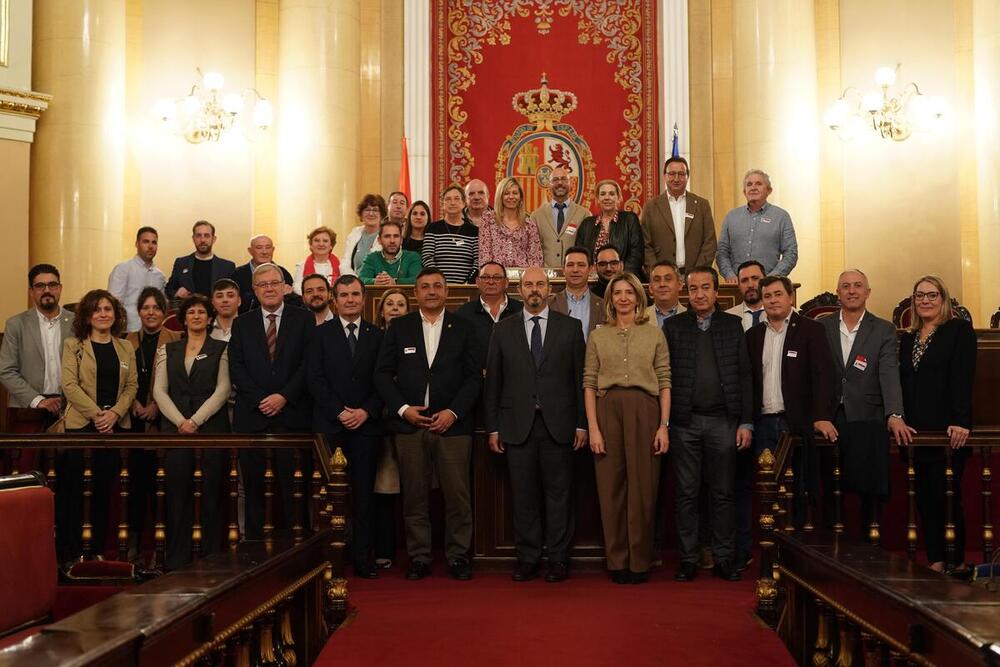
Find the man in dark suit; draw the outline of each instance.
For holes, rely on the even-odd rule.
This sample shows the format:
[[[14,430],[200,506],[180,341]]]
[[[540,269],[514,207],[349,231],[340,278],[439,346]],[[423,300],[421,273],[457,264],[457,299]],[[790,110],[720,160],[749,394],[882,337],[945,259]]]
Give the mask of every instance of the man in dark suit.
[[[553,311],[548,307],[549,280],[541,268],[529,268],[522,274],[519,291],[524,301],[522,316],[509,318],[497,324],[490,342],[486,378],[485,403],[485,424],[491,451],[500,454],[506,453],[512,488],[514,531],[518,563],[513,574],[514,581],[525,581],[535,578],[539,571],[543,542],[548,551],[548,564],[545,581],[561,582],[567,577],[568,553],[574,530],[574,518],[572,508],[573,452],[586,444],[587,428],[582,389],[582,375],[585,345],[579,323],[571,317]],[[543,536],[542,495],[545,503]]]
[[[382,402],[374,386],[374,371],[383,334],[379,328],[361,319],[364,302],[364,286],[356,275],[344,275],[337,279],[334,285],[337,316],[318,327],[307,354],[309,387],[313,396],[313,430],[318,433],[326,433],[331,446],[341,446],[348,461],[348,470],[351,480],[352,530],[352,552],[356,576],[376,578],[377,574],[370,558],[375,475],[382,433]]]
[[[915,431],[905,423],[903,401],[898,364],[896,328],[892,323],[877,317],[866,310],[866,301],[871,292],[867,277],[859,269],[843,271],[838,279],[837,294],[842,307],[838,313],[821,319],[831,351],[835,411],[834,424],[839,435],[841,491],[860,494],[862,500],[860,525],[865,536],[871,523],[878,522],[878,503],[889,493],[889,432],[901,444],[909,444]],[[828,511],[832,509],[832,485],[825,482],[832,479],[832,461],[824,466],[824,497]]]
[[[833,395],[832,388],[832,359],[823,326],[792,311],[792,283],[786,276],[768,276],[759,282],[767,318],[766,323],[751,328],[746,334],[753,375],[754,418],[753,456],[744,457],[737,501],[738,513],[737,550],[748,561],[751,545],[751,511],[752,483],[757,455],[766,448],[774,452],[779,439],[784,432],[798,433],[803,439],[803,445],[793,455],[798,498],[802,499],[803,491],[815,492],[815,458],[812,443],[814,431],[831,441],[837,441],[837,431],[832,422]],[[801,522],[802,506],[800,502],[796,512],[796,522]]]
[[[591,292],[588,286],[588,281],[592,267],[590,254],[586,248],[579,246],[574,246],[565,251],[564,272],[566,288],[562,291],[549,297],[550,305],[553,311],[575,317],[580,324],[585,340],[594,329],[605,322],[605,313],[604,300]]]
[[[504,319],[521,312],[523,308],[522,301],[507,296],[508,282],[505,267],[497,262],[488,262],[481,265],[477,274],[476,282],[479,293],[479,299],[465,303],[456,310],[456,314],[469,320],[473,326],[482,354],[482,367],[486,365],[486,352],[495,324]]]
[[[640,221],[645,241],[645,263],[648,270],[661,260],[667,259],[673,261],[682,274],[696,266],[711,266],[715,258],[717,242],[711,207],[707,200],[686,190],[689,176],[688,162],[683,157],[670,157],[664,165],[664,175],[667,191],[647,202],[643,209]]]
[[[241,304],[239,310],[241,314],[259,306],[253,290],[253,270],[262,264],[273,263],[273,256],[275,248],[272,240],[267,235],[257,235],[252,238],[247,249],[251,259],[246,264],[237,266],[231,278],[239,285],[240,290]],[[283,267],[278,265],[287,286],[285,293],[286,297],[293,293],[292,289],[293,279],[290,273]]]
[[[462,581],[471,578],[470,552],[473,529],[470,492],[471,435],[474,427],[473,410],[481,388],[482,370],[476,336],[468,321],[444,310],[448,290],[444,274],[429,266],[419,273],[413,290],[419,309],[395,319],[386,332],[377,363],[375,382],[389,414],[389,427],[395,432],[402,491],[408,555],[411,561],[406,577],[412,580],[421,579],[430,573],[431,551],[431,530],[428,500],[432,463],[436,469],[444,498],[446,554],[451,576]]]
[[[215,226],[204,220],[200,220],[192,227],[192,237],[195,247],[194,253],[175,259],[171,275],[165,286],[166,295],[172,299],[182,299],[194,293],[198,293],[211,297],[212,287],[218,279],[231,277],[237,268],[232,261],[215,256],[212,249],[216,240]]]
[[[309,432],[312,419],[312,406],[305,384],[304,358],[315,324],[310,312],[283,303],[284,281],[276,264],[258,266],[254,273],[254,290],[261,307],[236,318],[233,322],[229,347],[230,375],[236,391],[232,431],[239,433],[270,433]],[[246,535],[248,539],[260,539],[263,533],[263,482],[265,462],[263,450],[240,449],[240,460],[246,498]],[[287,529],[303,519],[294,515],[293,490],[294,454],[286,448],[274,452],[274,463]]]
[[[690,309],[666,320],[663,327],[672,356],[671,425],[672,457],[676,479],[676,516],[681,562],[675,577],[678,581],[691,581],[697,574],[699,553],[699,520],[710,519],[710,540],[716,576],[733,582],[740,579],[734,552],[735,511],[734,486],[737,450],[746,450],[752,441],[753,396],[749,361],[741,319],[717,309],[718,273],[710,266],[697,266],[687,273],[686,279]],[[708,488],[708,517],[700,516],[699,491],[703,478]]]

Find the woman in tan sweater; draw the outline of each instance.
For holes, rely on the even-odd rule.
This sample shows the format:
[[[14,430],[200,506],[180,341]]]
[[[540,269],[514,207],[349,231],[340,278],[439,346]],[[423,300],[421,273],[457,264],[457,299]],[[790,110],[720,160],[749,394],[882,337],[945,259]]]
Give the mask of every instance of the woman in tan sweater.
[[[658,456],[666,453],[669,445],[667,425],[670,408],[670,373],[667,343],[661,331],[646,317],[646,298],[640,282],[632,273],[623,273],[613,278],[607,288],[605,301],[607,324],[595,330],[588,339],[583,384],[591,450],[594,454],[608,571],[615,583],[643,583],[648,580],[660,466]]]

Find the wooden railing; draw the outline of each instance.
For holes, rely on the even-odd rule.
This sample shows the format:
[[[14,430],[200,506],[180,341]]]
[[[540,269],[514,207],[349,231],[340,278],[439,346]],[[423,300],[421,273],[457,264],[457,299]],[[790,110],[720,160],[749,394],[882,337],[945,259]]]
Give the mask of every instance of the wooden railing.
[[[43,629],[29,640],[0,652],[0,665],[87,664],[228,664],[310,664],[327,637],[346,617],[348,592],[344,569],[348,485],[346,457],[338,447],[332,452],[322,435],[244,435],[180,436],[174,434],[42,435],[0,435],[0,450],[38,450],[41,468],[50,484],[55,481],[54,461],[57,449],[78,448],[88,452],[107,447],[121,450],[122,469],[119,478],[121,509],[118,531],[119,556],[123,556],[128,533],[128,450],[136,447],[157,450],[155,541],[156,563],[163,563],[166,534],[164,515],[164,452],[171,448],[194,448],[196,452],[220,448],[228,452],[229,549],[196,560],[189,566],[158,577]],[[264,539],[257,541],[240,541],[236,518],[239,449],[265,450]],[[314,464],[311,478],[305,480],[301,455],[295,455],[294,500],[296,517],[305,516],[307,488],[310,511],[307,527],[296,521],[287,540],[274,532],[274,493],[273,452],[284,448],[308,453]],[[89,541],[89,465],[84,468],[85,491],[83,537],[86,550],[93,551]],[[198,557],[198,510],[192,534],[194,555]],[[197,500],[200,467],[196,462],[194,476]]]
[[[767,449],[759,455],[756,491],[759,508],[761,567],[756,586],[758,615],[778,631],[799,664],[825,665],[934,664],[947,665],[1000,664],[1000,596],[917,564],[918,526],[916,507],[916,476],[912,453],[919,448],[945,448],[945,540],[948,565],[954,565],[956,548],[954,495],[958,484],[952,469],[952,453],[944,433],[923,433],[905,450],[905,489],[893,491],[906,497],[905,513],[886,513],[881,521],[873,521],[864,531],[854,530],[844,519],[838,447],[819,439],[815,448],[829,450],[832,457],[833,515],[817,522],[809,503],[800,498],[791,455],[801,444],[797,437],[783,436],[774,453]],[[1000,430],[973,430],[967,445],[979,460],[979,489],[982,521],[978,529],[984,560],[988,561],[995,546],[993,528],[992,455],[1000,450]],[[901,534],[903,548],[894,553],[878,544]],[[849,532],[862,533],[867,539],[850,538]],[[974,467],[970,458],[968,476]],[[973,498],[966,499],[967,510]]]

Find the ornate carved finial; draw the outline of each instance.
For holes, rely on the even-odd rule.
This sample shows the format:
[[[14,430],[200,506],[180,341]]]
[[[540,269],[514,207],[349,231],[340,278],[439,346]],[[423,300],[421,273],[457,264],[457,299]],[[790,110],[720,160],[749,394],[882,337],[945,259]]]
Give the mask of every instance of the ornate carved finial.
[[[760,469],[768,472],[773,471],[776,461],[770,449],[766,447],[760,454],[758,458],[758,465]]]
[[[345,455],[340,447],[336,447],[335,451],[331,459],[331,466],[334,472],[343,472],[346,468],[348,463]]]

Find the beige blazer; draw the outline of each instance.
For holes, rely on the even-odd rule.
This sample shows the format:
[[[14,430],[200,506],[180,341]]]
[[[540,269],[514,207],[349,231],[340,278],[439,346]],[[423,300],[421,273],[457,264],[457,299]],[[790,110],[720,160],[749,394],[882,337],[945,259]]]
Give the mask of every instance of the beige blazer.
[[[716,233],[710,205],[706,199],[687,191],[686,196],[686,218],[684,228],[685,262],[684,270],[689,271],[696,266],[712,266],[715,260],[717,245]],[[676,238],[675,229],[667,193],[665,192],[647,202],[643,209],[640,221],[645,243],[645,264],[648,271],[658,261],[666,259],[676,262]]]
[[[80,341],[74,337],[69,337],[64,343],[62,361],[62,384],[67,403],[65,415],[65,428],[70,429],[84,428],[101,411],[96,402],[96,360],[90,340]],[[114,338],[113,342],[120,364],[117,401],[110,409],[119,415],[118,424],[125,429],[130,427],[130,409],[137,391],[137,372],[134,351],[131,344],[127,340]]]
[[[588,335],[598,327],[604,324],[606,319],[604,300],[594,294],[588,290],[590,297],[590,318],[587,331]],[[564,314],[569,315],[569,304],[564,290],[549,297],[549,304],[552,310]]]
[[[577,231],[581,222],[591,214],[589,210],[569,199],[569,205],[565,211],[565,222],[561,232],[557,234],[556,229],[556,219],[551,203],[547,201],[530,214],[537,226],[543,253],[543,265],[548,268],[562,268],[565,250],[577,244]]]

